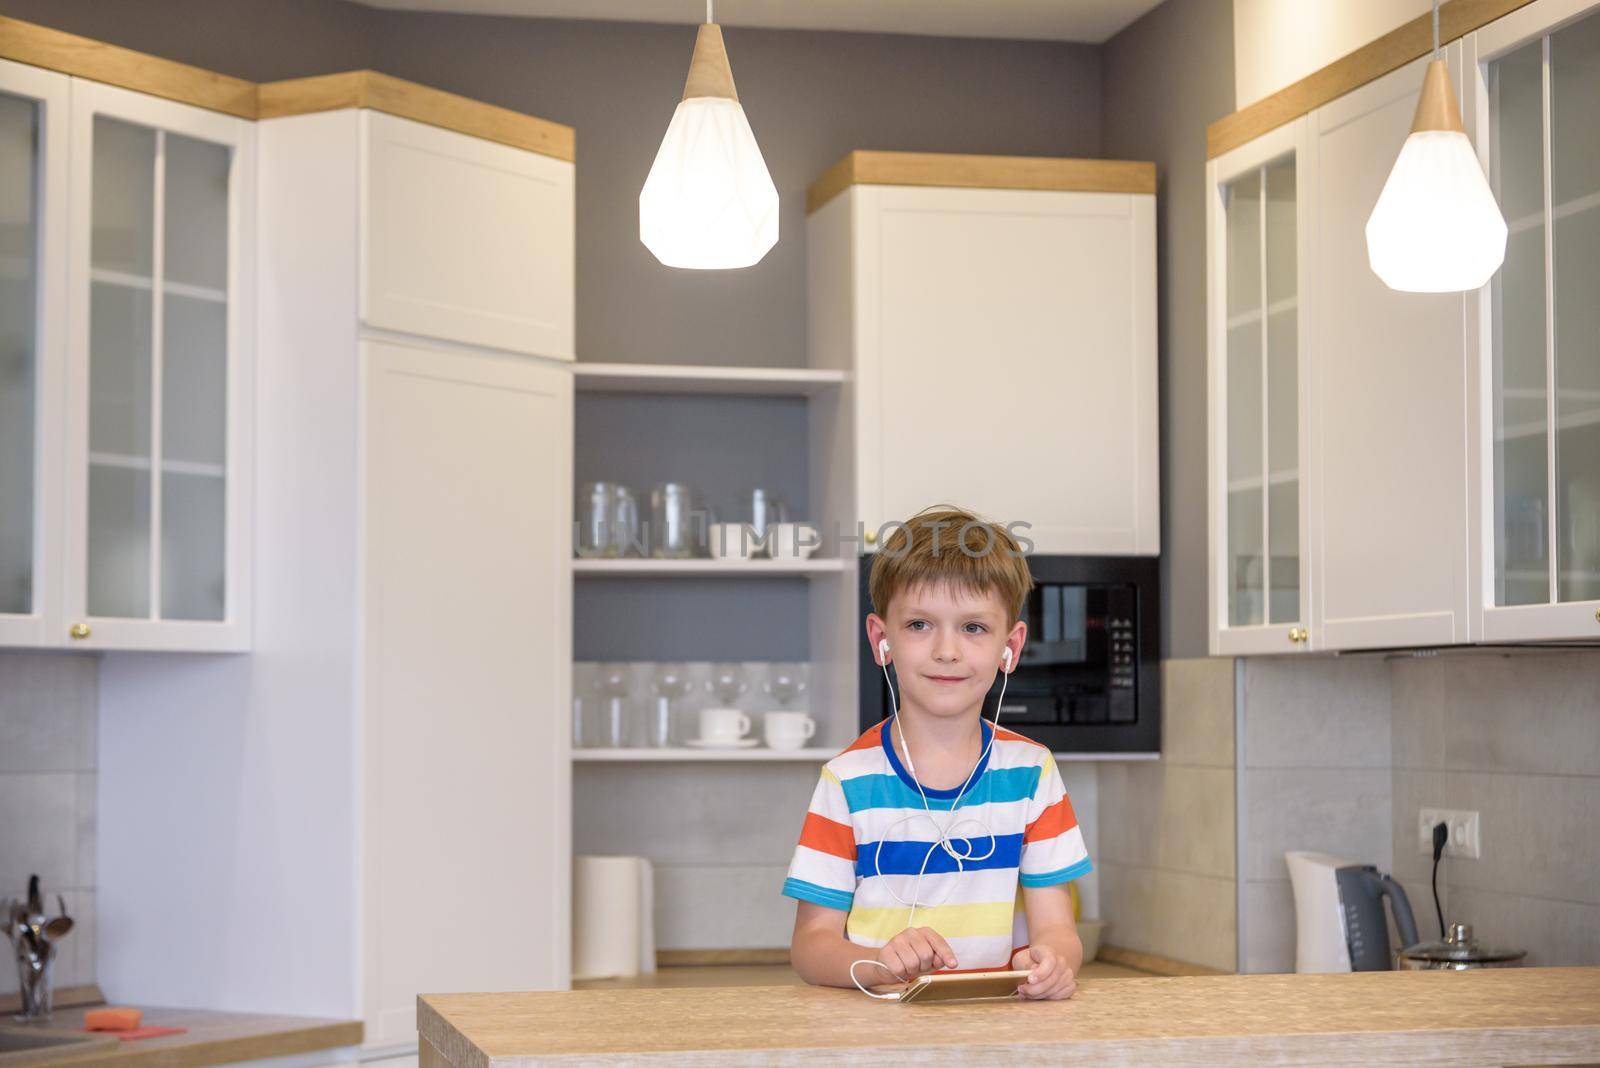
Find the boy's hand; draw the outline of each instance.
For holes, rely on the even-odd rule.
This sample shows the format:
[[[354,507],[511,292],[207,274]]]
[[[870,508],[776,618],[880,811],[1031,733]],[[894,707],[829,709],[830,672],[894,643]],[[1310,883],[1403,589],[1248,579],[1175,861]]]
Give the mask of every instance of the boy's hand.
[[[906,928],[878,950],[876,959],[892,970],[902,979],[907,980],[938,970],[956,967],[956,957],[948,943],[936,930],[926,927]]]
[[[1027,980],[1018,987],[1019,997],[1032,1000],[1061,1000],[1070,998],[1076,989],[1075,975],[1053,948],[1047,945],[1034,945],[1015,954],[1012,963],[1013,970],[1029,968],[1030,974]]]

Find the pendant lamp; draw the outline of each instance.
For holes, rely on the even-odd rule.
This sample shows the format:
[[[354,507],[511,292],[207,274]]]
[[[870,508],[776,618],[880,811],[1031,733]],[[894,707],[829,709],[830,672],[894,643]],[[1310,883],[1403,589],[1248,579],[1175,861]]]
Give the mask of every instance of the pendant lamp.
[[[778,239],[779,198],[736,92],[720,28],[712,20],[711,0],[707,2],[707,23],[700,25],[683,96],[674,113],[639,197],[641,241],[664,266],[696,269],[745,268],[759,262]]]
[[[1439,54],[1438,0],[1433,0],[1433,58],[1427,68],[1411,130],[1367,222],[1365,229],[1370,267],[1387,286],[1399,291],[1441,293],[1474,290],[1485,285],[1504,260],[1508,229],[1463,126],[1447,66]]]

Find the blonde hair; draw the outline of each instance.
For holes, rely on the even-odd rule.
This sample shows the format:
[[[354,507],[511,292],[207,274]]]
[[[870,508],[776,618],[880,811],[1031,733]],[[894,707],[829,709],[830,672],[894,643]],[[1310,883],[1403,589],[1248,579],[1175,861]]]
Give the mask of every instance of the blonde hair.
[[[897,522],[874,556],[869,577],[869,592],[876,613],[884,618],[894,597],[910,588],[925,584],[950,586],[977,595],[997,594],[1007,611],[1006,627],[1013,625],[1020,617],[1026,598],[1034,583],[1021,548],[1011,532],[962,508],[939,504],[924,510],[902,524]]]

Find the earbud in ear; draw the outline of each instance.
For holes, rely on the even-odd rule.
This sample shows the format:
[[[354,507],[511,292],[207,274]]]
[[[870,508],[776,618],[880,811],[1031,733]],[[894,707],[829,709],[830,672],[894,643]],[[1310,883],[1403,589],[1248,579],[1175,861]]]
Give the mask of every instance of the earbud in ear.
[[[886,663],[889,652],[889,644],[886,639],[881,639],[878,643],[878,648],[880,664]]]
[[[1012,662],[1013,656],[1012,650],[1006,646],[1003,650],[1002,658],[1005,665],[1009,668]]]

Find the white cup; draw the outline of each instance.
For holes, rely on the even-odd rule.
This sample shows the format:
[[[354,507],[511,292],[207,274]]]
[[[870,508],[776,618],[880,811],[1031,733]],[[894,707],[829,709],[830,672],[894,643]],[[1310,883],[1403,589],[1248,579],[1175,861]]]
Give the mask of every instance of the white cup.
[[[738,708],[718,707],[707,707],[700,710],[700,740],[707,742],[735,742],[751,730],[751,722],[748,716]]]
[[[783,710],[765,713],[763,725],[766,745],[770,748],[784,750],[801,748],[815,735],[816,722],[804,712]]]
[[[754,554],[758,541],[753,532],[749,530],[746,524],[735,522],[712,524],[709,529],[709,546],[711,557],[718,559],[750,559]]]
[[[803,522],[781,522],[773,525],[769,532],[771,543],[770,551],[773,558],[804,559],[812,555],[820,545],[820,532],[816,524]]]

